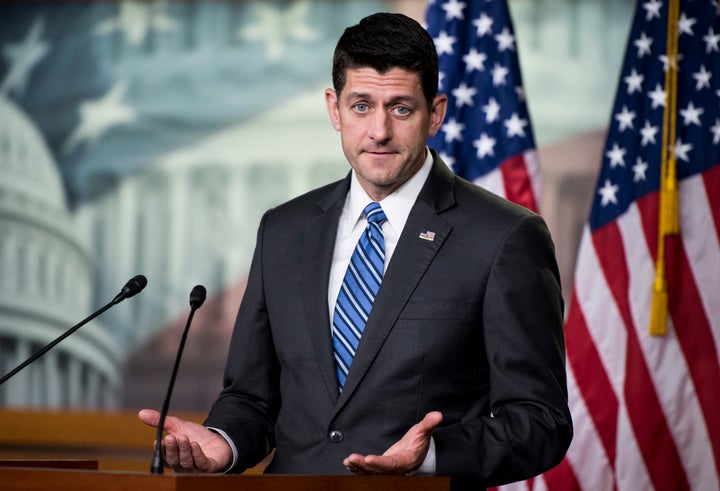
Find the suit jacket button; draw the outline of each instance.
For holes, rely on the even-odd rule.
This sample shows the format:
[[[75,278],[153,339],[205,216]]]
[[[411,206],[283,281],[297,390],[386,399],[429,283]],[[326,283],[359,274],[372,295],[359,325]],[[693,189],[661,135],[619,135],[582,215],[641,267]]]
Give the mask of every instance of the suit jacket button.
[[[331,441],[335,443],[338,443],[342,441],[344,437],[342,432],[335,430],[331,430],[328,436]]]

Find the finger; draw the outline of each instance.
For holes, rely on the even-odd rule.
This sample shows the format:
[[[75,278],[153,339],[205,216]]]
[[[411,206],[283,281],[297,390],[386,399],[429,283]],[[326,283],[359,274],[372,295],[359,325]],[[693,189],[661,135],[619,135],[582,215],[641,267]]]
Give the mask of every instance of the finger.
[[[352,470],[355,474],[366,475],[386,475],[395,474],[395,472],[379,467],[365,463],[361,466],[352,466]]]
[[[403,474],[405,473],[401,466],[399,460],[392,456],[367,455],[364,460],[364,468],[369,472],[375,474]]]
[[[139,419],[144,423],[150,426],[157,427],[160,420],[160,414],[158,411],[149,409],[143,409],[138,412]],[[168,432],[177,431],[181,428],[183,421],[176,417],[170,416],[166,416],[163,429]]]
[[[165,431],[174,431],[179,430],[182,425],[183,420],[176,417],[171,416],[167,415],[164,422],[164,427]]]
[[[175,470],[179,470],[179,456],[178,447],[176,439],[173,436],[169,435],[164,438],[163,442],[164,448],[164,458],[166,466]]]
[[[209,460],[198,443],[194,442],[190,442],[190,448],[195,468],[200,471],[209,472],[213,470],[211,464]]]
[[[146,424],[150,426],[157,427],[160,417],[160,413],[157,411],[149,409],[143,409],[138,412],[138,416],[141,421]]]
[[[178,467],[184,472],[192,472],[196,470],[196,468],[191,446],[190,441],[185,437],[177,437],[178,459]]]
[[[345,465],[346,469],[355,474],[362,475],[366,475],[371,473],[362,466],[353,463],[349,463]]]
[[[394,473],[397,466],[395,460],[389,457],[384,457],[375,455],[363,456],[357,454],[353,454],[344,460],[344,464],[347,469],[357,474],[389,474]]]
[[[364,468],[364,456],[357,454],[352,454],[343,461],[344,466],[350,471],[357,474],[369,474]]]

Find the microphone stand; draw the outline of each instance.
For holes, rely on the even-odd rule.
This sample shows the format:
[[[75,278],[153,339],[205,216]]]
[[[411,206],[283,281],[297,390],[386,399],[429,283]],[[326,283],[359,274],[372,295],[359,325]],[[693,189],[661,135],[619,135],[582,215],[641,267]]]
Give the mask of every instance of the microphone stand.
[[[190,326],[196,310],[201,306],[205,299],[206,289],[198,284],[192,291],[190,297],[190,303],[191,309],[186,322],[179,346],[170,380],[157,427],[155,448],[151,464],[151,474],[164,474],[162,439],[165,421],[169,408],[170,400],[184,347]]]
[[[69,329],[35,353],[22,363],[1,378],[0,379],[0,386],[24,368],[36,360],[56,345],[79,329],[81,327],[124,299],[134,295],[140,291],[145,285],[132,285],[132,288],[129,288],[131,281],[138,281],[140,276],[130,280],[119,294],[110,302],[84,319],[74,326]],[[146,281],[143,276],[141,281]]]

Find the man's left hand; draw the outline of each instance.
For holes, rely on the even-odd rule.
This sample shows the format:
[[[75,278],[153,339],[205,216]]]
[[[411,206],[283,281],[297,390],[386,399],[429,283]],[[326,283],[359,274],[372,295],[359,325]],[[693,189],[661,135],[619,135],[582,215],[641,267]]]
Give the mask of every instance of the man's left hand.
[[[426,414],[423,420],[411,427],[405,435],[382,455],[368,455],[352,454],[342,461],[348,470],[357,474],[384,474],[403,475],[418,469],[423,462],[427,454],[433,429],[442,421],[442,412],[433,411]]]

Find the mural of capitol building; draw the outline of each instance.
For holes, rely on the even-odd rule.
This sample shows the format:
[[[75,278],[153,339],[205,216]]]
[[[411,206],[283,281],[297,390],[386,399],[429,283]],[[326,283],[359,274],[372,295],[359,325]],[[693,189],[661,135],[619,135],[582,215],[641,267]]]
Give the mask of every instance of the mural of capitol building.
[[[90,313],[93,307],[93,290],[95,279],[91,253],[79,238],[77,229],[69,212],[59,173],[46,145],[31,121],[10,101],[0,95],[0,256],[0,372],[7,373]],[[81,407],[104,407],[116,405],[121,387],[120,372],[122,355],[116,351],[114,340],[97,320],[94,325],[80,330],[3,384],[0,390],[0,403],[10,406]]]
[[[0,184],[0,320],[1,369],[5,373],[93,311],[110,301],[129,278],[141,273],[148,278],[148,285],[140,294],[117,305],[63,341],[0,388],[1,405],[88,408],[114,408],[122,404],[160,406],[187,314],[189,292],[196,283],[208,288],[208,299],[193,323],[183,357],[183,367],[194,360],[205,366],[200,370],[186,369],[175,386],[173,408],[197,408],[199,389],[219,384],[235,313],[239,305],[261,215],[267,209],[316,186],[344,176],[348,172],[336,132],[331,128],[323,103],[323,85],[254,118],[163,156],[139,172],[116,182],[99,174],[91,177],[101,194],[69,214],[57,169],[33,124],[7,100],[2,101],[0,156],[3,178]],[[205,396],[210,402],[216,393],[213,388]],[[156,376],[145,370],[158,369]]]

